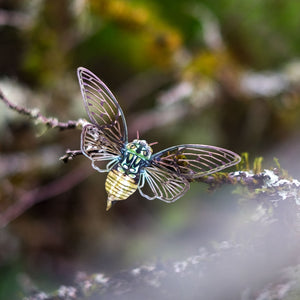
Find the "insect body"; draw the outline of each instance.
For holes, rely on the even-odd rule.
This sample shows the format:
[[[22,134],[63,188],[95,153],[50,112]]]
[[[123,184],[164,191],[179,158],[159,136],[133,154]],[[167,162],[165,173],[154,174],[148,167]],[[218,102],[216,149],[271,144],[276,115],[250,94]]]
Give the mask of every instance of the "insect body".
[[[139,140],[135,139],[132,143],[128,143],[124,149],[124,153],[120,162],[116,164],[114,168],[109,172],[106,180],[105,187],[108,194],[108,198],[107,209],[110,208],[113,201],[124,200],[128,198],[131,194],[135,192],[138,187],[138,183],[140,178],[140,175],[143,170],[143,168],[147,165],[153,151],[151,147],[143,140]]]
[[[182,196],[189,188],[189,181],[219,171],[236,164],[240,161],[240,156],[229,150],[213,146],[197,144],[187,144],[170,147],[154,154],[150,144],[143,140],[136,139],[129,143],[125,118],[121,108],[113,94],[99,78],[87,69],[80,67],[77,72],[82,95],[84,100],[85,107],[91,121],[83,127],[81,138],[81,152],[91,160],[93,167],[100,172],[108,172],[105,187],[108,194],[107,205],[107,211],[114,201],[125,200],[138,189],[141,195],[151,201],[156,198],[166,202],[173,202]]]

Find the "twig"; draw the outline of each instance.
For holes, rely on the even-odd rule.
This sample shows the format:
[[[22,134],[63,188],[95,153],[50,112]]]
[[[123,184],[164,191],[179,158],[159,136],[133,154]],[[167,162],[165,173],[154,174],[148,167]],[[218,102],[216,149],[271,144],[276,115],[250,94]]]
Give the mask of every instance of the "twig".
[[[20,197],[18,201],[8,208],[7,210],[0,214],[0,228],[4,227],[12,221],[22,214],[31,207],[37,203],[41,202],[70,190],[74,186],[81,182],[90,175],[93,170],[90,168],[84,168],[81,166],[74,170],[73,170],[63,177],[50,183],[27,192],[23,192]]]
[[[66,154],[59,158],[59,159],[65,163],[66,163],[70,160],[71,160],[76,156],[81,155],[83,154],[81,150],[72,150],[68,149],[67,151],[66,149]]]
[[[59,128],[60,130],[71,129],[81,129],[83,125],[87,123],[87,121],[83,119],[80,119],[76,121],[72,120],[69,120],[69,121],[65,123],[63,122],[59,122],[57,118],[48,118],[41,114],[38,109],[28,109],[24,107],[14,104],[8,100],[0,89],[0,99],[11,109],[19,113],[27,116],[32,119],[49,127],[50,128]]]

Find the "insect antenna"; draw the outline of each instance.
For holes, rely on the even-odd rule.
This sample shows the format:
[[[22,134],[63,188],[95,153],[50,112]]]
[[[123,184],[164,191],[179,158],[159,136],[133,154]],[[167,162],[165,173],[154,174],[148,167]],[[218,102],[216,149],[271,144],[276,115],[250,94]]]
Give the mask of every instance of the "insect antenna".
[[[139,139],[139,131],[137,129],[137,139]]]
[[[147,145],[151,146],[159,143],[157,142],[153,142]]]

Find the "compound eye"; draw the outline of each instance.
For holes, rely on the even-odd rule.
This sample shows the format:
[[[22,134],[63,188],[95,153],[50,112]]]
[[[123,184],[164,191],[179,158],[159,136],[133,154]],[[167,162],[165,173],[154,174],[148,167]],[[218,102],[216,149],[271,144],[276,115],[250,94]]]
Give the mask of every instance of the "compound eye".
[[[131,144],[130,147],[130,149],[135,149],[137,147],[133,144]]]
[[[148,153],[149,154],[147,150],[143,150],[142,153],[142,155],[146,157],[147,155],[148,157]]]

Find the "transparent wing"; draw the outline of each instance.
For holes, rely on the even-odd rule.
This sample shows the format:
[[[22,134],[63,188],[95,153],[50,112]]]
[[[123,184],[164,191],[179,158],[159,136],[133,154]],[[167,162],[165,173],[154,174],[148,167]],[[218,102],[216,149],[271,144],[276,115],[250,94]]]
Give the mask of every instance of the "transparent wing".
[[[125,118],[122,110],[113,94],[101,80],[89,70],[82,67],[79,67],[77,71],[80,86],[86,110],[92,123],[100,128],[102,132],[112,140],[117,141],[121,141],[126,144],[128,140],[127,128]]]
[[[163,168],[151,165],[151,166],[145,168],[143,173],[141,175],[140,184],[138,188],[142,196],[150,200],[152,200],[156,198],[166,202],[174,202],[179,198],[184,195],[189,188],[189,182],[184,178],[179,176],[175,173]]]
[[[81,150],[85,156],[92,160],[92,166],[100,172],[108,172],[114,165],[118,160],[121,154],[121,150],[120,144],[112,141],[96,126],[91,124],[87,124],[83,129],[81,135]],[[102,162],[107,163],[105,168],[100,167],[104,164]]]
[[[234,165],[240,162],[240,156],[237,154],[229,150],[213,146],[196,144],[187,144],[185,145],[179,145],[168,148],[157,153],[152,156],[152,164],[166,168],[189,180],[195,178],[203,176],[220,171],[226,168]]]

